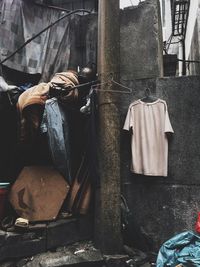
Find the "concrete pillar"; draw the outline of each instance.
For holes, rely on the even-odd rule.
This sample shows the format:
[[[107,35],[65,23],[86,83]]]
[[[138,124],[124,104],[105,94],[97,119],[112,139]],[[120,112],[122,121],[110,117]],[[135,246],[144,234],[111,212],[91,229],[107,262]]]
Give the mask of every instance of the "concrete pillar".
[[[122,246],[120,210],[120,136],[119,113],[116,103],[116,93],[103,92],[99,92],[99,149],[100,187],[96,193],[96,209],[95,238],[96,244],[103,252],[108,254],[120,252]],[[99,7],[98,32],[98,72],[101,82],[106,82],[109,78],[109,74],[113,72],[113,78],[118,81],[119,73],[119,61],[120,63],[119,48],[119,0],[99,0]],[[111,83],[102,85],[101,89],[105,90],[108,89],[115,90],[115,86]]]

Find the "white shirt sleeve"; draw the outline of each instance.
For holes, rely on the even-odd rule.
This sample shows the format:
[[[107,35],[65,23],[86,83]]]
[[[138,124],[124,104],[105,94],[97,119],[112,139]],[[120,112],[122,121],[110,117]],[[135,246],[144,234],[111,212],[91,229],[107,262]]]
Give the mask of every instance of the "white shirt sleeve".
[[[168,133],[166,132],[170,133],[174,133],[174,131],[171,124],[169,117],[168,111],[167,104],[165,104],[165,133]]]
[[[133,110],[131,106],[130,105],[126,116],[125,122],[123,128],[125,130],[129,131],[132,126],[133,129],[133,124],[134,120],[133,115]]]

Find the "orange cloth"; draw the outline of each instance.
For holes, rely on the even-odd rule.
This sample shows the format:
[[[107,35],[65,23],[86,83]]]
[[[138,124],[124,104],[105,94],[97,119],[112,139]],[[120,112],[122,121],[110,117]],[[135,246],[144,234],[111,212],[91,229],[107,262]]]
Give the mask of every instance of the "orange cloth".
[[[25,140],[29,141],[34,139],[34,135],[36,135],[39,125],[41,121],[45,103],[48,98],[49,92],[50,87],[54,84],[59,85],[66,89],[70,87],[73,87],[79,84],[77,73],[73,71],[65,71],[67,72],[56,73],[52,79],[49,83],[41,83],[35,86],[30,88],[21,94],[18,100],[17,107],[19,111],[20,115],[21,141],[25,141]],[[60,100],[66,103],[71,102],[78,97],[78,90],[77,89],[70,91],[64,96]]]
[[[18,108],[20,112],[26,107],[33,104],[37,104],[44,105],[48,97],[49,90],[50,86],[54,83],[61,86],[65,88],[72,87],[73,87],[79,84],[78,79],[76,72],[72,71],[65,71],[67,72],[56,73],[50,82],[51,83],[41,83],[35,86],[30,88],[21,94],[18,100]],[[77,96],[77,89],[74,95],[75,96]]]
[[[72,71],[68,71],[66,72],[56,73],[50,82],[50,83],[54,83],[60,85],[65,88],[70,86],[73,87],[79,84],[78,77],[76,73],[77,72]]]
[[[37,104],[44,105],[48,97],[49,87],[50,89],[50,84],[48,83],[40,83],[40,84],[30,88],[21,94],[18,100],[18,108],[21,113],[24,109],[26,107],[30,105]]]

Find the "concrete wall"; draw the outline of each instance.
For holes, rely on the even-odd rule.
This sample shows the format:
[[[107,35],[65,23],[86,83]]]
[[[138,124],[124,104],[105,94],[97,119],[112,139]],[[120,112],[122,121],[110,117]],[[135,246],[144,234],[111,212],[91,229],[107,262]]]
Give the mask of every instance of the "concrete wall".
[[[186,61],[188,58],[191,50],[191,46],[194,33],[195,26],[198,18],[198,16],[200,5],[200,0],[192,0],[194,1],[190,1],[190,6],[189,10],[187,26],[185,40],[185,45]]]
[[[127,9],[121,10],[120,16],[121,20],[120,29],[120,74],[122,79],[144,78],[155,77],[162,77],[163,73],[163,58],[162,53],[163,49],[162,36],[161,20],[158,0],[148,0],[143,2],[142,2],[137,6],[131,7]],[[79,24],[80,29],[77,34],[76,40],[76,46],[74,51],[72,54],[72,61],[74,65],[78,64],[82,66],[90,62],[96,63],[97,39],[97,14],[92,14],[81,18]]]
[[[137,6],[129,9],[124,10],[121,14],[121,29],[120,41],[121,49],[120,74],[123,79],[140,78],[156,77],[160,77],[163,75],[162,44],[162,37],[161,20],[159,6],[159,2],[156,0],[152,1],[148,0],[143,2]]]
[[[129,205],[137,223],[144,228],[145,232],[152,237],[154,244],[154,249],[158,249],[162,242],[168,239],[177,233],[187,230],[192,229],[196,219],[197,212],[200,211],[200,166],[199,162],[200,156],[200,144],[199,140],[200,132],[200,111],[199,107],[200,97],[199,87],[200,81],[200,77],[191,76],[189,77],[169,78],[155,79],[146,79],[130,81],[125,84],[132,88],[132,95],[122,95],[120,110],[121,116],[121,128],[122,128],[127,110],[130,103],[135,100],[144,96],[144,89],[150,87],[153,94],[167,101],[172,126],[175,132],[169,144],[169,164],[168,166],[169,174],[167,178],[159,177],[152,177],[137,175],[130,173],[129,168],[131,158],[130,149],[130,137],[126,132],[122,130],[121,137],[121,156],[122,160],[121,165],[122,185],[123,191],[128,200]]]
[[[194,26],[194,30],[192,31],[193,35],[191,37],[191,41],[190,46],[187,52],[188,54],[188,60],[199,61],[199,63],[191,63],[188,65],[187,72],[188,75],[200,75],[200,0],[199,0],[199,4],[196,21]]]
[[[162,23],[163,29],[163,41],[168,41],[169,38],[172,32],[172,22],[171,15],[172,17],[171,10],[171,1],[169,0],[160,0],[161,10]]]

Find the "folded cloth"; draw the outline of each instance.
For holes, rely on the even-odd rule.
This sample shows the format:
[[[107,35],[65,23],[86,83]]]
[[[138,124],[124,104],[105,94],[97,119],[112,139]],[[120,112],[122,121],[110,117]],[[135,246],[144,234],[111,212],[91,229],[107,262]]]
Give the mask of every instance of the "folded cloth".
[[[49,97],[49,91],[51,86],[56,85],[66,89],[66,95],[59,98],[64,103],[70,103],[77,99],[78,95],[78,91],[77,89],[67,92],[67,89],[71,88],[79,84],[78,80],[77,73],[73,71],[68,71],[60,73],[56,73],[52,79],[49,83],[41,83],[28,89],[20,95],[18,100],[17,107],[19,111],[20,117],[20,141],[30,141],[29,139],[33,140],[35,138],[29,138],[29,133],[38,133],[39,125],[42,119],[44,108],[46,101]],[[34,116],[30,116],[30,114],[34,114]],[[34,110],[34,112],[31,111]],[[34,117],[34,119],[31,118]]]
[[[79,84],[77,73],[73,71],[65,71],[67,72],[56,73],[53,78],[52,78],[50,82],[51,84],[55,84],[59,85],[64,88],[69,88],[70,86],[73,87]]]
[[[18,100],[18,108],[21,113],[24,109],[24,108],[30,105],[37,104],[44,105],[48,97],[49,89],[53,84],[55,84],[62,87],[62,88],[66,88],[73,87],[79,84],[78,80],[77,73],[73,71],[65,71],[67,72],[56,73],[52,79],[49,83],[41,83],[37,85],[30,88],[21,94]],[[77,91],[76,89],[74,96],[77,96]]]
[[[78,98],[78,89],[70,90],[72,88],[79,84],[77,73],[73,71],[68,71],[66,72],[56,73],[50,82],[51,86],[53,86],[55,85],[64,89],[69,90],[70,91],[65,93],[67,94],[62,96],[58,99],[65,103],[69,103],[72,102]]]

